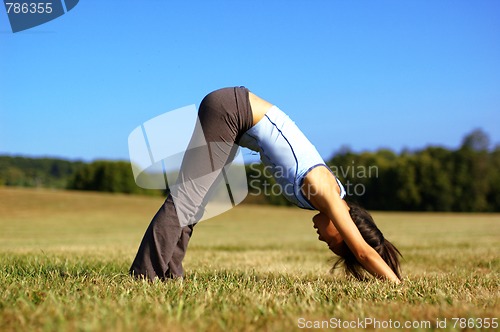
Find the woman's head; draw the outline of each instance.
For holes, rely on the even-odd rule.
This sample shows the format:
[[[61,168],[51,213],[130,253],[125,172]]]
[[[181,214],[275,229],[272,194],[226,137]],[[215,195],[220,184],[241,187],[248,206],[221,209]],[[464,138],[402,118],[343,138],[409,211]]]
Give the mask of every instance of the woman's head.
[[[350,215],[364,239],[381,257],[393,271],[400,280],[401,278],[400,265],[399,258],[401,255],[398,249],[384,237],[381,231],[379,230],[370,214],[366,210],[355,204],[347,202]],[[353,253],[345,246],[347,250],[343,251],[340,259],[334,264],[333,269],[337,268],[340,264],[344,263],[346,271],[355,277],[360,280],[364,280],[365,276],[364,269],[361,264],[357,261]]]

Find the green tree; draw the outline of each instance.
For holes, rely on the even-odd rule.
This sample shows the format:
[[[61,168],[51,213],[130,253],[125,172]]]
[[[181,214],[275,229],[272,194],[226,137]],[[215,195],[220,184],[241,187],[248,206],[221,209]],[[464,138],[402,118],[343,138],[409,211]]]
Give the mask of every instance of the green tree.
[[[394,202],[393,209],[400,210],[417,210],[420,208],[422,200],[417,175],[417,165],[415,156],[405,153],[398,158],[394,169],[397,185],[394,194]]]
[[[488,151],[490,144],[490,139],[487,133],[486,133],[481,129],[479,128],[474,130],[470,133],[465,136],[462,142],[461,149],[469,149],[477,152],[482,151]]]
[[[489,211],[500,212],[500,150],[500,145],[497,145],[490,155],[489,172],[490,186],[487,194],[487,198],[489,209]]]
[[[149,190],[143,189],[136,185],[131,168],[130,163],[122,161],[95,161],[85,165],[75,172],[68,184],[68,189],[78,190],[97,191],[116,193],[138,194],[159,195],[165,192],[158,190]]]
[[[439,147],[429,147],[424,150],[416,154],[416,178],[419,190],[419,195],[421,199],[419,210],[430,211],[451,211],[453,206],[453,186],[450,172],[451,170],[450,151]]]

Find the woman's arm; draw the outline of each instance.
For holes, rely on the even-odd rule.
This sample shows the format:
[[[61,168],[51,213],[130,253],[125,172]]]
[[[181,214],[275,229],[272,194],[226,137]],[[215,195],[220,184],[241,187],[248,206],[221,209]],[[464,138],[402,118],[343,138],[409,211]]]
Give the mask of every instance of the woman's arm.
[[[374,249],[366,243],[350,216],[347,204],[340,197],[340,189],[334,177],[326,167],[316,167],[306,175],[302,188],[303,192],[315,208],[329,217],[345,242],[358,261],[367,271],[376,276],[384,277],[399,284],[399,279],[391,269]]]

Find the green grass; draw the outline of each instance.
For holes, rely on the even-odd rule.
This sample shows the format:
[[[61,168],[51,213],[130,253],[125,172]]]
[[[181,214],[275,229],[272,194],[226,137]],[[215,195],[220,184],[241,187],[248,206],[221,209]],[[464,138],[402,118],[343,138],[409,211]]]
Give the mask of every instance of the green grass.
[[[341,273],[329,274],[333,256],[325,245],[317,240],[311,221],[314,212],[299,209],[242,205],[214,219],[202,222],[196,227],[185,262],[186,276],[183,280],[149,283],[128,278],[127,272],[146,227],[162,201],[158,198],[57,191],[0,188],[0,331],[157,331],[282,331],[297,330],[306,324],[316,331],[314,324],[363,321],[367,318],[376,319],[379,324],[428,321],[430,325],[419,330],[435,329],[437,319],[447,319],[447,330],[462,330],[454,318],[500,318],[499,288],[500,214],[374,213],[375,219],[388,238],[397,245],[405,257],[403,264],[404,283],[398,286],[375,280],[365,283],[348,279]],[[372,324],[367,329],[384,330]]]

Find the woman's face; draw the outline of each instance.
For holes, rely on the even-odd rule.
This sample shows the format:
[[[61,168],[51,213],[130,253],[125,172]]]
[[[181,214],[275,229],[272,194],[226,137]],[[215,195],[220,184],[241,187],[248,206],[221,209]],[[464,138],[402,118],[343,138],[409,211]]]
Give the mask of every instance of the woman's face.
[[[328,244],[329,248],[336,254],[342,257],[348,249],[340,234],[328,217],[324,213],[319,213],[313,217],[314,228],[317,230],[317,234],[319,235],[318,239]]]

